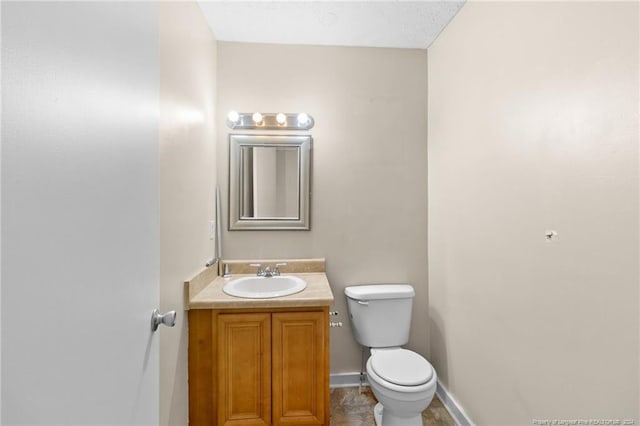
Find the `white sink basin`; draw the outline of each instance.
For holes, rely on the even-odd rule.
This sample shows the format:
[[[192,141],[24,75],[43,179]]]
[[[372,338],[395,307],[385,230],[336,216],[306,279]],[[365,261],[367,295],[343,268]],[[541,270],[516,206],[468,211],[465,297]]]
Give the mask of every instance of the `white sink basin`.
[[[306,287],[306,282],[298,277],[290,276],[284,276],[262,277],[257,276],[253,277],[244,277],[233,280],[224,285],[223,292],[229,295],[244,298],[270,298],[286,296],[303,291]]]

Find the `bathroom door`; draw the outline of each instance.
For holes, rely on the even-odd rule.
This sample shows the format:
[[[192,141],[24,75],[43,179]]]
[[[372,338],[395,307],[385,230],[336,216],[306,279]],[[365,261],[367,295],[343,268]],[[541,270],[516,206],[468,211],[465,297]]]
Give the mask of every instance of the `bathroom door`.
[[[2,2],[2,149],[1,156],[2,282],[2,424],[59,425],[158,425],[158,333],[151,334],[150,317],[159,300],[158,100],[158,5],[150,2]]]

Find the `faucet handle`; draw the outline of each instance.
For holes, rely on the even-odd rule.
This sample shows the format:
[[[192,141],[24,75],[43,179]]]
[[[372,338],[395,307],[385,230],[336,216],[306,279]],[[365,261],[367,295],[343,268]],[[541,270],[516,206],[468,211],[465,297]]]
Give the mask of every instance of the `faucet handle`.
[[[273,274],[276,275],[280,275],[280,272],[279,267],[283,266],[287,266],[287,263],[285,262],[283,263],[276,263],[273,270]]]
[[[259,268],[257,270],[257,271],[256,275],[260,276],[264,276],[265,272],[261,264],[257,263],[253,263],[248,266]]]

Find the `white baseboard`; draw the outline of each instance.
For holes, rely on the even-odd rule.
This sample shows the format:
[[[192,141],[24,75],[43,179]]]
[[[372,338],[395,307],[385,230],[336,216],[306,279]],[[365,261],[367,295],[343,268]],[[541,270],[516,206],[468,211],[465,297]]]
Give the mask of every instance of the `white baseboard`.
[[[330,387],[333,388],[352,387],[356,387],[360,386],[360,372],[353,372],[355,373],[350,373],[330,374]],[[366,373],[364,385],[368,386],[368,382],[366,379]]]
[[[460,405],[451,395],[438,379],[437,385],[436,394],[458,426],[470,426],[474,424],[469,417],[464,411]]]

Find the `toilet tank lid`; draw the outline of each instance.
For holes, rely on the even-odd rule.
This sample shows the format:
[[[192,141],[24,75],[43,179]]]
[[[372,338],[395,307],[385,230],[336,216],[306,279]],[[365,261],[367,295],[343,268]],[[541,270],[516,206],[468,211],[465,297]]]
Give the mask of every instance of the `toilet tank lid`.
[[[345,295],[349,298],[356,300],[373,300],[390,299],[411,298],[416,294],[412,286],[407,284],[376,284],[374,285],[366,285],[350,286],[345,288]]]

